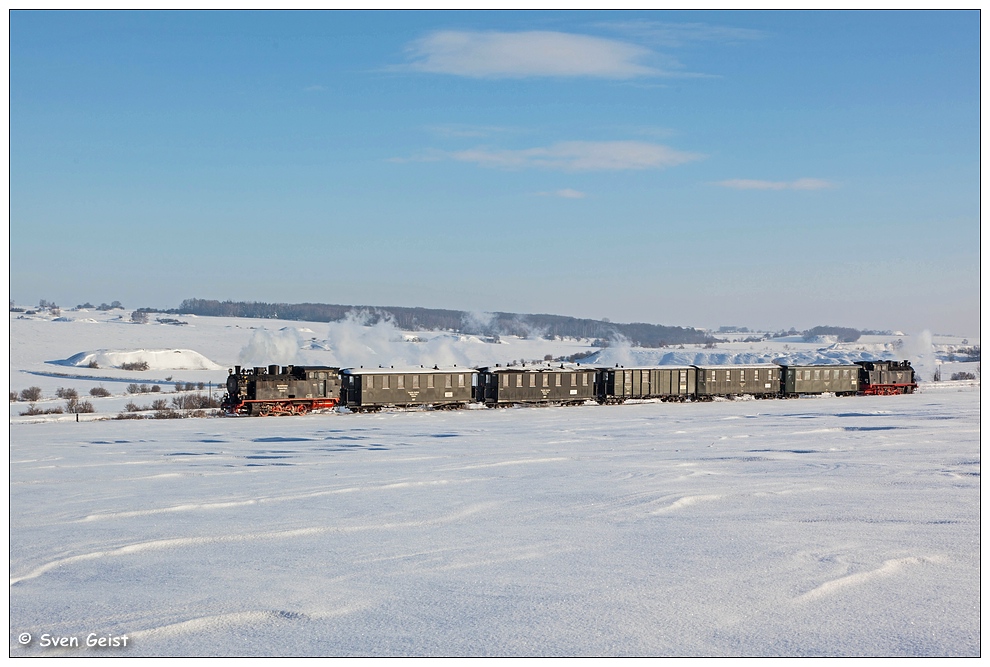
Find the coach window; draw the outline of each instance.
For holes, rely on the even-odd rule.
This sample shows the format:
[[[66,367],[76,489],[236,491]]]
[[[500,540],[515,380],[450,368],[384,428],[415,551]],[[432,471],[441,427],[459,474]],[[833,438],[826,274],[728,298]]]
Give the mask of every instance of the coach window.
[[[806,380],[810,380],[811,378],[811,370],[805,370],[804,373],[804,379]]]
[[[452,386],[452,375],[448,374],[444,376],[445,380],[445,384],[444,387],[448,389],[453,387]]]
[[[520,372],[519,374],[516,374],[516,382],[515,386],[519,388],[523,387],[523,376]]]
[[[542,386],[544,387],[548,387],[549,385],[549,374],[545,373],[543,374],[542,375]]]
[[[740,381],[745,381],[745,372],[744,370],[740,370]]]
[[[383,374],[382,379],[382,389],[388,389],[389,387],[389,376]]]
[[[529,373],[529,387],[534,388],[536,387],[536,377],[535,373],[531,373],[530,375]]]
[[[417,373],[417,375],[413,375],[411,379],[413,389],[419,389],[419,385],[420,377]]]
[[[405,377],[404,375],[400,375],[398,376],[397,377],[397,381],[396,388],[399,389],[404,389],[405,387]]]
[[[574,387],[578,386],[577,375],[577,373],[572,373],[571,375],[570,386]]]
[[[502,385],[505,389],[509,387],[509,375],[505,373],[502,377]]]
[[[728,369],[725,373],[725,380],[728,381],[731,379],[731,371],[728,371]]]
[[[458,374],[458,387],[462,389],[465,385],[465,375],[463,374]]]
[[[588,387],[588,374],[583,372],[582,377],[582,386]]]
[[[435,385],[434,386],[435,381],[434,376],[432,374],[427,376],[427,388],[432,389],[433,389]]]

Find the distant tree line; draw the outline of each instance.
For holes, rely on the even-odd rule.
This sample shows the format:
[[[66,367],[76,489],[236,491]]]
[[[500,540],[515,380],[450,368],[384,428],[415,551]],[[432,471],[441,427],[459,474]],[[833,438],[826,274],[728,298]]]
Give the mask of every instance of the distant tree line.
[[[703,344],[714,340],[705,332],[699,329],[642,323],[619,324],[603,320],[583,319],[557,315],[541,314],[491,313],[487,322],[480,322],[466,311],[423,308],[362,306],[310,303],[296,304],[185,299],[177,309],[159,310],[141,307],[138,311],[209,316],[237,317],[325,322],[341,321],[353,313],[365,313],[370,325],[389,318],[398,328],[409,331],[424,330],[441,330],[486,336],[513,335],[524,337],[598,339],[612,341],[625,339],[634,345],[645,347],[664,347],[669,345],[691,343]]]
[[[859,330],[852,328],[832,326],[818,326],[803,332],[804,339],[811,339],[820,336],[836,336],[839,342],[854,342],[860,338],[862,334]]]

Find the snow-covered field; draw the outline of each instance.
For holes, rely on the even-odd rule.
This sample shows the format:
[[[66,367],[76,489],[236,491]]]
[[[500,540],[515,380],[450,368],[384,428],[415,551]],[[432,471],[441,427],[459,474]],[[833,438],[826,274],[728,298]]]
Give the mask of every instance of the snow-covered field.
[[[189,325],[135,325],[91,313],[62,313],[73,321],[11,318],[11,391],[41,386],[39,407],[60,405],[54,389],[72,386],[97,409],[77,424],[70,415],[19,416],[26,403],[10,404],[10,653],[16,655],[491,655],[980,655],[979,382],[925,383],[917,395],[702,403],[321,415],[265,419],[106,420],[132,399],[127,384],[161,382],[162,398],[174,397],[172,381],[223,383],[227,368],[238,363],[390,363],[477,363],[570,354],[588,349],[587,342],[505,339],[499,344],[448,334],[403,334],[380,327],[181,317]],[[907,357],[912,341],[890,339],[839,346],[788,341],[720,344],[717,350],[689,349],[683,354],[772,355]],[[127,647],[85,648],[88,635],[127,638]],[[638,360],[661,351],[613,348],[602,352]],[[110,366],[122,360],[149,360],[149,371],[126,371]],[[81,646],[44,647],[53,637],[74,638]],[[110,398],[89,398],[93,385],[110,389]],[[194,366],[201,357],[222,370]]]

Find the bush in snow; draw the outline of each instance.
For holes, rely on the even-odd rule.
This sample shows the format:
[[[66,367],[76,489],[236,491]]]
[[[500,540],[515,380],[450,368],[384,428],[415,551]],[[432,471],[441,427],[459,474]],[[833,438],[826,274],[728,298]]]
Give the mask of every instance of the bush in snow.
[[[951,380],[975,380],[976,378],[975,374],[967,372],[960,372],[951,374]]]
[[[138,362],[126,362],[122,363],[120,367],[122,370],[135,371],[144,371],[149,370],[149,366],[148,362],[144,361]]]
[[[75,398],[71,398],[66,403],[66,412],[71,413],[94,413],[95,410],[92,404],[88,401],[79,401]]]
[[[56,397],[64,399],[78,399],[78,393],[75,389],[71,388],[63,388],[59,387],[56,391]]]
[[[136,323],[143,324],[148,322],[148,316],[146,312],[138,311],[134,311],[131,315],[131,320]]]
[[[34,405],[30,405],[27,409],[19,414],[23,416],[30,416],[46,414],[63,414],[63,409],[58,407],[45,409],[39,409]]]
[[[188,395],[177,396],[172,399],[172,404],[174,408],[188,410],[198,410],[210,408],[215,408],[219,407],[219,403],[214,399],[208,396],[199,394]]]
[[[140,389],[138,385],[133,383],[127,386],[127,392],[132,394],[139,393]]]
[[[106,389],[102,387],[92,387],[89,392],[91,396],[98,397],[107,397],[112,394]]]
[[[20,401],[33,402],[39,400],[41,397],[41,388],[34,386],[20,392]]]
[[[88,363],[88,368],[94,369],[98,369],[99,368],[98,364],[96,360],[93,360]]]
[[[17,392],[11,391],[9,392],[10,398],[10,402],[14,402],[18,400],[18,396]]]
[[[151,386],[150,391],[153,393],[157,393],[161,391],[161,387],[160,386],[156,384]]]

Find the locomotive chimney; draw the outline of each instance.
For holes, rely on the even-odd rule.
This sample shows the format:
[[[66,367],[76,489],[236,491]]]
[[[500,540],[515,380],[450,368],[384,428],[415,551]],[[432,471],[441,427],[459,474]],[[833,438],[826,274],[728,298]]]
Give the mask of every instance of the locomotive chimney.
[[[239,365],[235,365],[234,370],[236,374],[240,375],[241,371],[241,367]]]
[[[268,372],[270,375],[274,375],[278,374],[278,369],[279,369],[278,365],[269,365],[268,368]]]

